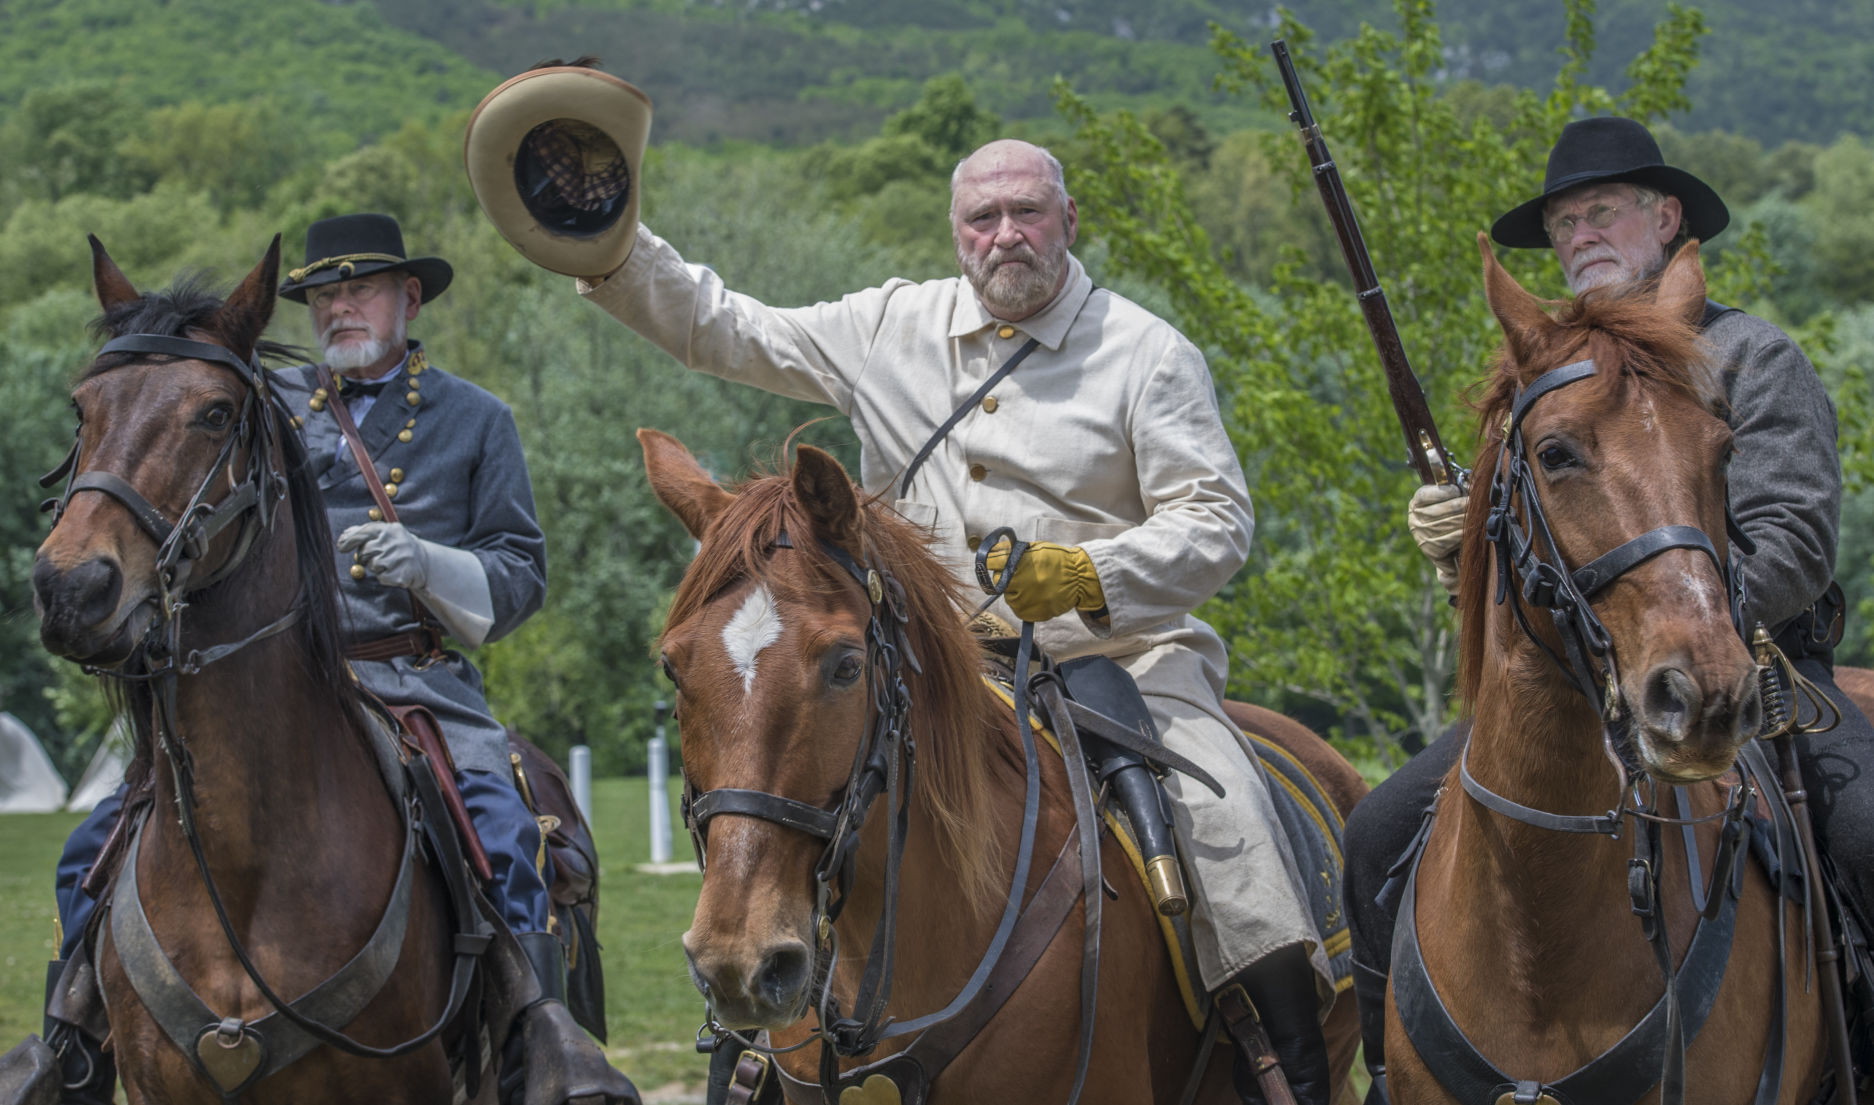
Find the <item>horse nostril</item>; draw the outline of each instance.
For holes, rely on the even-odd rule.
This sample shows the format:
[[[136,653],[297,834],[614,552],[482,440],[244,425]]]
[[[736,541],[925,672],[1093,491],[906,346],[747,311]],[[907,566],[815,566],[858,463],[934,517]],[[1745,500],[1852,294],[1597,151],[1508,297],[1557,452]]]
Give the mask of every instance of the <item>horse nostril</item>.
[[[122,589],[122,575],[114,561],[103,557],[94,557],[67,571],[60,572],[48,559],[38,558],[33,566],[32,579],[41,610],[50,617],[56,615],[59,621],[71,627],[89,627],[104,621],[117,607]]]
[[[755,992],[760,999],[773,1007],[787,1007],[793,1005],[801,991],[806,987],[811,963],[805,944],[791,942],[772,950],[765,958],[755,980]]]
[[[1654,670],[1646,679],[1643,703],[1647,728],[1671,740],[1684,740],[1688,733],[1691,719],[1696,717],[1702,696],[1696,684],[1683,672],[1676,668],[1662,667]]]

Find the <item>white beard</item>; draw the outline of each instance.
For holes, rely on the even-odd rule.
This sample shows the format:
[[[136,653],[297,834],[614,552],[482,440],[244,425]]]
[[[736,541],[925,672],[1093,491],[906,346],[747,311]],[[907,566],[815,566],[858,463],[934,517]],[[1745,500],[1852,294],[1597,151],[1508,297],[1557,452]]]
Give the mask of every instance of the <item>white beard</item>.
[[[1007,253],[998,250],[980,261],[964,252],[959,243],[957,257],[966,278],[995,317],[1024,319],[1046,304],[1054,296],[1066,263],[1065,245],[1044,255],[1024,247]],[[1029,264],[1013,265],[1002,263],[1012,259],[1027,260]]]
[[[364,368],[376,363],[387,355],[391,347],[390,341],[373,338],[362,342],[355,341],[338,344],[326,344],[322,348],[325,361],[335,370],[342,371]]]

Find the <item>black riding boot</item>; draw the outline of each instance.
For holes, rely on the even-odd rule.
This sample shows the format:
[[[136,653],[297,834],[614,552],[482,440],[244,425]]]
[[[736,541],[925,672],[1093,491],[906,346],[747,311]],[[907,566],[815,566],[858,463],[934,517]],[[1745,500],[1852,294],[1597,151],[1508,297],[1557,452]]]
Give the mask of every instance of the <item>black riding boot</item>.
[[[44,1020],[44,1039],[57,1057],[62,1086],[58,1098],[59,1105],[112,1105],[116,1082],[115,1060],[104,1053],[101,1042],[76,1026],[54,1018],[49,1011],[66,964],[63,959],[49,962],[46,985],[48,1011]]]
[[[1388,975],[1364,964],[1357,959],[1352,960],[1354,993],[1357,1001],[1364,1061],[1372,1080],[1364,1105],[1389,1105],[1384,1051],[1385,1001]]]
[[[1324,1036],[1321,1028],[1315,974],[1304,947],[1296,943],[1268,955],[1226,983],[1219,991],[1220,995],[1240,984],[1272,1045],[1281,1070],[1298,1105],[1329,1105],[1331,1073]],[[1263,1105],[1264,1098],[1254,1073],[1239,1049],[1235,1069],[1235,1086],[1246,1105]]]
[[[576,1024],[565,1005],[566,981],[564,950],[558,938],[550,933],[521,933],[514,936],[539,982],[540,996],[518,1016],[504,1047],[498,1093],[500,1105],[551,1105],[574,1100],[637,1105],[639,1098],[629,1079],[608,1064],[594,1041]]]

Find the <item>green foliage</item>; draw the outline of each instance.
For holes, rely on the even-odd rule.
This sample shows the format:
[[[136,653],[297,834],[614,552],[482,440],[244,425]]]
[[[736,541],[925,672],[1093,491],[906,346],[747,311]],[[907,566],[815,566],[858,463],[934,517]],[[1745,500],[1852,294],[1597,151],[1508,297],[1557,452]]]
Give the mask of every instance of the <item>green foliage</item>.
[[[1827,230],[1813,243],[1818,266],[1826,273],[1824,290],[1838,300],[1853,302],[1874,299],[1874,220],[1868,216],[1874,211],[1874,151],[1859,139],[1848,135],[1820,152],[1814,159],[1814,187],[1802,201],[1813,225]]]
[[[1399,430],[1361,313],[1338,272],[1328,280],[1295,248],[1276,266],[1265,296],[1233,280],[1193,211],[1182,174],[1158,140],[1127,112],[1103,117],[1063,85],[1057,97],[1079,136],[1073,184],[1087,229],[1110,243],[1115,264],[1165,287],[1184,330],[1208,350],[1257,499],[1260,532],[1250,571],[1203,611],[1233,642],[1233,690],[1279,703],[1296,696],[1325,704],[1346,720],[1344,735],[1370,740],[1382,754],[1406,731],[1435,736],[1449,717],[1444,697],[1455,655],[1450,612],[1399,521],[1415,480],[1400,451]],[[1482,377],[1497,339],[1477,276],[1477,236],[1493,217],[1538,191],[1548,147],[1564,122],[1580,112],[1620,112],[1648,120],[1679,107],[1701,20],[1676,8],[1629,69],[1634,83],[1623,97],[1582,79],[1594,47],[1590,5],[1571,2],[1561,70],[1552,91],[1517,93],[1507,125],[1495,126],[1473,97],[1445,96],[1443,41],[1428,0],[1396,0],[1397,35],[1364,26],[1351,40],[1325,47],[1285,12],[1277,35],[1288,40],[1390,296],[1406,350],[1419,352],[1418,369],[1450,445],[1462,455],[1471,419],[1459,414],[1458,395]],[[1227,86],[1277,111],[1287,104],[1267,53],[1219,29],[1215,41]],[[1307,162],[1291,135],[1270,135],[1263,150],[1268,164],[1297,200],[1314,192]],[[1505,262],[1537,293],[1559,294],[1558,272],[1541,252],[1507,256]]]

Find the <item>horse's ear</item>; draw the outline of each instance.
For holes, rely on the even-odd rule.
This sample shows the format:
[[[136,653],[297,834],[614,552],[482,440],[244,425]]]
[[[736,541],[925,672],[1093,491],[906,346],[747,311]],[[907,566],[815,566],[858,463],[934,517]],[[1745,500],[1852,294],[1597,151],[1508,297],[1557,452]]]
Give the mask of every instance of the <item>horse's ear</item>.
[[[636,433],[644,455],[646,471],[654,494],[684,525],[691,536],[700,540],[713,521],[733,500],[734,496],[720,487],[707,473],[683,444],[671,435],[647,428],[640,428]]]
[[[803,444],[797,448],[792,480],[796,500],[811,519],[818,536],[843,547],[850,545],[859,528],[859,504],[849,475],[833,456],[815,447]]]
[[[1689,239],[1679,250],[1667,265],[1661,277],[1658,293],[1658,301],[1687,322],[1696,326],[1702,319],[1706,304],[1707,285],[1699,253],[1700,242],[1696,239]]]
[[[231,351],[244,358],[252,354],[267,326],[275,306],[280,258],[280,235],[276,234],[263,258],[227,299],[210,324],[210,329],[223,340]]]
[[[1486,298],[1505,336],[1511,358],[1519,365],[1530,361],[1544,338],[1555,326],[1539,300],[1520,285],[1498,261],[1485,234],[1480,232],[1477,237],[1483,263]]]
[[[101,306],[106,313],[116,306],[141,299],[140,295],[108,254],[101,242],[95,235],[87,235],[92,254],[94,287]]]

